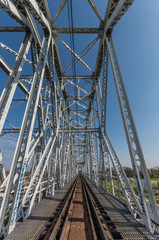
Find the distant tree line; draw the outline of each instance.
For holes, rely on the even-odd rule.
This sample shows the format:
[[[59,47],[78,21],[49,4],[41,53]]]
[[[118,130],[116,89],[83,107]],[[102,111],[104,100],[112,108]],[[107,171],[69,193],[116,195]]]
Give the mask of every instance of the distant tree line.
[[[157,166],[154,167],[149,169],[148,170],[148,171],[150,178],[159,178],[159,167]],[[128,167],[124,167],[125,172],[128,178],[134,178],[134,173],[132,168]],[[140,177],[143,178],[143,175],[140,171]]]

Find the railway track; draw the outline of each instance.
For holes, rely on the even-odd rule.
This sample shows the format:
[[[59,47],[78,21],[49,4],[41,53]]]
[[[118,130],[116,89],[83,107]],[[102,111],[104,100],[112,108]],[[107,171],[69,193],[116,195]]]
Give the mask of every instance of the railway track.
[[[40,240],[45,240],[49,239],[51,240],[55,239],[64,240],[68,239],[69,240],[81,239],[83,240],[88,239],[92,240],[93,239],[107,239],[111,240],[116,239],[124,239],[105,211],[95,195],[91,190],[89,186],[85,180],[82,175],[78,175],[78,176],[74,183],[72,187],[67,194],[67,196],[58,207],[53,215],[43,229],[37,239]]]
[[[42,203],[37,205],[29,218],[24,223],[19,225],[6,240],[23,240],[21,239],[32,240],[80,240],[118,240],[122,239],[129,240],[153,240],[157,238],[150,233],[146,228],[135,220],[129,213],[127,209],[114,199],[109,196],[100,189],[94,185],[87,179],[83,175],[79,174],[75,180],[67,185],[64,189],[59,190],[52,199],[45,199]]]

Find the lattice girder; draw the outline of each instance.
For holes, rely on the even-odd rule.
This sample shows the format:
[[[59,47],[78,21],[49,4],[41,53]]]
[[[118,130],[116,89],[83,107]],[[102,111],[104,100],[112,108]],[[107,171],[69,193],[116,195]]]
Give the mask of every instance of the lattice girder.
[[[129,210],[135,217],[140,216],[140,221],[146,225],[154,233],[157,229],[155,222],[159,224],[158,209],[150,182],[140,143],[138,137],[126,91],[111,36],[113,29],[135,0],[109,0],[107,4],[104,19],[93,0],[86,1],[98,22],[98,26],[92,27],[81,27],[79,22],[78,27],[73,26],[73,22],[71,16],[72,1],[61,0],[53,17],[51,17],[52,12],[46,0],[0,0],[0,7],[7,15],[11,17],[15,26],[0,26],[0,32],[8,32],[13,35],[19,33],[24,35],[18,52],[14,50],[9,46],[0,42],[1,49],[15,57],[13,67],[6,61],[5,56],[0,56],[0,67],[9,76],[0,98],[0,136],[9,133],[14,133],[18,138],[10,171],[6,177],[2,160],[0,164],[0,179],[1,183],[0,190],[0,227],[1,235],[5,236],[12,231],[19,222],[25,220],[31,212],[33,205],[46,196],[53,196],[56,188],[62,187],[81,171],[87,175],[90,180],[109,193],[117,197],[116,190],[118,188],[118,197],[126,203]],[[138,196],[136,196],[119,159],[107,134],[106,122],[107,112],[107,100],[108,64],[110,60],[116,88],[131,159],[138,189]],[[17,123],[18,127],[14,128],[13,124],[9,123],[12,128],[5,128],[16,94],[22,90],[23,103],[24,101],[23,112],[19,111],[22,121]],[[75,49],[75,35],[88,37],[89,41],[80,49]],[[66,26],[64,21],[59,21],[67,7],[69,21],[72,22],[72,26]],[[94,65],[92,64],[95,57],[90,60],[88,56],[94,48],[99,42],[99,47],[93,56],[97,55]],[[118,183],[118,187],[114,183],[113,168]],[[141,181],[140,172],[144,174],[144,181]],[[65,61],[65,56],[71,56],[71,60]],[[24,176],[29,170],[29,176]],[[145,198],[148,193],[149,201]]]

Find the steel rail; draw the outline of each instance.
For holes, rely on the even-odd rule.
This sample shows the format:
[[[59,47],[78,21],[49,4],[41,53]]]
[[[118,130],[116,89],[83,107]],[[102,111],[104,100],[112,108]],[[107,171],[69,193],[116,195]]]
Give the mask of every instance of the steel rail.
[[[88,219],[85,219],[89,225],[90,226],[89,230],[89,234],[92,234],[94,240],[100,239],[103,240],[112,240],[114,239],[111,234],[108,228],[105,230],[102,223],[100,219],[101,217],[97,211],[95,206],[92,200],[91,199],[91,194],[88,187],[85,182],[84,178],[79,175],[78,176],[68,191],[65,196],[59,204],[55,211],[41,231],[36,239],[37,240],[47,240],[60,239],[60,240],[64,239],[68,239],[68,238],[70,231],[71,221],[71,217],[73,217],[73,212],[75,208],[76,197],[76,193],[80,183],[81,185],[82,191],[82,196],[84,204],[83,207],[84,211],[84,215]],[[84,228],[87,229],[87,233],[85,234],[88,234],[88,229],[89,228]],[[81,179],[81,184],[80,182],[80,177]]]
[[[97,239],[97,235],[95,231],[94,226],[93,220],[91,216],[92,213],[90,212],[92,212],[91,209],[91,208],[88,201],[89,201],[88,198],[86,189],[83,182],[82,181],[83,189],[84,193],[87,207],[90,220],[91,227],[93,231],[92,231],[94,239],[96,240]]]
[[[64,208],[63,208],[61,213],[55,226],[55,227],[52,232],[51,235],[50,235],[48,230],[48,233],[44,239],[45,240],[49,239],[47,238],[49,235],[51,236],[49,238],[50,240],[52,239],[56,239],[56,236],[60,234],[62,230],[61,227],[62,217],[64,217],[63,221],[66,217],[66,213],[69,212],[70,207],[72,203],[72,199],[74,198],[76,186],[77,184],[78,179],[77,177],[75,184],[74,182],[73,189],[71,191],[67,201],[66,202]]]
[[[49,220],[47,226],[46,224],[37,238],[37,240],[42,240],[50,239],[50,235],[53,236],[56,234],[59,228],[60,222],[61,224],[61,219],[63,216],[65,212],[68,207],[68,205],[71,200],[77,182],[77,178],[76,178],[73,184],[67,192],[65,196],[62,200],[58,205],[58,206],[55,211],[53,215]]]
[[[94,225],[96,222],[96,228],[97,226],[99,233],[98,231],[98,236],[99,238],[97,239],[106,239],[104,240],[110,239],[110,240],[114,238],[107,238],[107,237],[104,230],[102,225],[101,222],[101,221],[98,215],[95,207],[90,197],[90,195],[88,191],[88,189],[85,183],[84,178],[83,181],[83,185],[87,200],[87,205],[89,206],[89,210],[90,209],[93,216],[93,218],[92,223],[94,219]]]
[[[95,226],[93,222],[92,217],[91,211],[89,206],[86,192],[83,185],[83,182],[81,182],[82,192],[83,193],[82,196],[85,204],[83,204],[83,206],[85,214],[85,220],[87,224],[89,223],[91,228],[87,228],[86,226],[87,231],[89,238],[96,240],[98,239],[97,236],[95,229]],[[61,240],[65,239],[69,239],[71,223],[72,221],[71,222],[72,217],[74,220],[73,214],[76,207],[75,205],[76,201],[78,198],[78,196],[76,196],[76,192],[78,195],[78,191],[77,193],[80,183],[79,185],[80,181],[79,183],[78,181],[77,190],[74,191],[73,197],[71,201],[71,202],[66,219],[62,229],[62,232],[59,239]],[[91,237],[89,234],[90,234],[90,230],[92,235]],[[50,238],[50,240],[53,239],[55,238]],[[81,178],[79,175],[79,179]]]
[[[116,231],[115,232],[117,238],[114,238],[110,232],[110,229],[103,224],[101,218],[102,220],[102,216],[92,199],[92,194],[85,180],[82,176],[78,175],[73,184],[73,185],[69,191],[70,192],[66,194],[64,202],[58,208],[54,214],[53,219],[51,224],[51,218],[49,221],[43,229],[43,230],[37,239],[38,240],[45,240],[50,239],[48,240],[58,239],[62,240],[64,239],[68,239],[69,233],[70,233],[71,217],[73,217],[73,212],[75,208],[75,203],[74,203],[76,199],[75,195],[78,188],[78,179],[82,178],[81,179],[81,183],[83,200],[85,206],[84,207],[84,211],[87,217],[87,225],[89,222],[90,229],[89,229],[93,237],[92,239],[96,240],[99,239],[104,240],[123,239],[118,237],[121,234]]]

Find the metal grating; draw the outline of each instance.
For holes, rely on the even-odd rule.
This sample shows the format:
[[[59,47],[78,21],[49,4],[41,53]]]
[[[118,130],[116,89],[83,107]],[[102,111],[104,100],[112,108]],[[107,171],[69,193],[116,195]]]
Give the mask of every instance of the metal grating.
[[[9,240],[32,240],[36,239],[41,230],[54,212],[58,204],[63,198],[66,193],[70,187],[72,183],[71,181],[71,183],[64,185],[66,186],[62,189],[57,190],[53,198],[46,198],[44,199],[39,203],[35,205],[30,216],[26,221],[22,223],[18,226],[15,229],[6,239]]]
[[[134,239],[141,240],[152,240],[156,239],[148,230],[144,228],[144,226],[137,222],[128,212],[128,211],[121,206],[116,203],[115,200],[113,202],[113,198],[110,198],[109,195],[104,194],[100,192],[97,188],[88,181],[87,180],[88,183],[91,187],[96,196],[99,200],[106,211],[108,215],[111,219],[125,240],[136,240]]]

